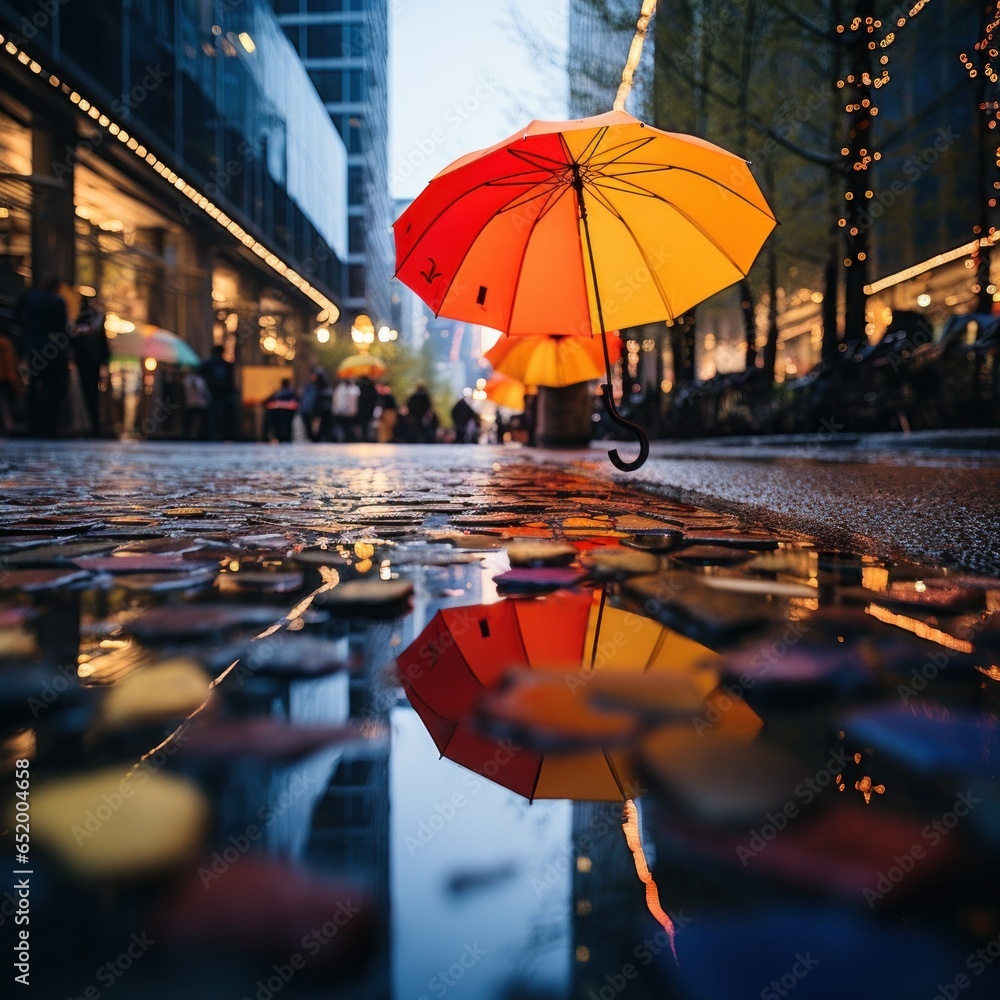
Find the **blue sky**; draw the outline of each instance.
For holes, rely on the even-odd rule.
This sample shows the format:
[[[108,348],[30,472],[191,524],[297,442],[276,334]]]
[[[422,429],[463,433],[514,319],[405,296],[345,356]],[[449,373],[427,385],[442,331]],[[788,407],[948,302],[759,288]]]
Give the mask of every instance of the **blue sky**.
[[[566,118],[566,82],[564,66],[569,0],[390,0],[390,136],[389,159],[390,189],[393,197],[414,197],[435,173],[463,153],[493,144],[533,118],[556,119]]]

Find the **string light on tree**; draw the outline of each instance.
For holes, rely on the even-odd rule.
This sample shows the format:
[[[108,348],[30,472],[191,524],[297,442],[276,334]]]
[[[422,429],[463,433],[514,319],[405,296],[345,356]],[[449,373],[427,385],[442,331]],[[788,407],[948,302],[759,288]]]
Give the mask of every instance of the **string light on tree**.
[[[920,0],[898,15],[894,23],[887,25],[875,15],[874,0],[857,0],[855,16],[848,22],[837,25],[837,33],[845,53],[848,72],[836,82],[837,89],[844,92],[844,110],[848,116],[848,140],[841,150],[846,178],[843,216],[837,220],[846,240],[846,254],[844,258],[847,324],[849,335],[859,336],[864,327],[866,264],[869,256],[868,231],[872,213],[867,209],[874,195],[868,172],[881,158],[881,152],[873,147],[872,124],[880,112],[875,97],[891,80],[889,50],[907,23],[919,14],[930,0]]]
[[[982,35],[970,52],[963,52],[958,56],[970,78],[978,81],[979,89],[978,105],[983,117],[981,121],[984,127],[980,135],[982,146],[980,151],[981,171],[978,181],[981,222],[987,226],[988,240],[982,238],[983,224],[974,226],[975,239],[970,259],[965,262],[967,268],[976,272],[971,289],[979,298],[978,309],[988,311],[992,305],[992,295],[983,292],[983,288],[990,285],[991,253],[996,227],[989,224],[988,214],[997,207],[997,197],[994,192],[1000,189],[1000,145],[993,146],[994,167],[992,184],[986,174],[985,146],[987,142],[996,143],[1000,109],[996,84],[1000,79],[997,68],[1000,51],[995,35],[1000,25],[1000,2],[994,4],[991,13],[986,14]]]

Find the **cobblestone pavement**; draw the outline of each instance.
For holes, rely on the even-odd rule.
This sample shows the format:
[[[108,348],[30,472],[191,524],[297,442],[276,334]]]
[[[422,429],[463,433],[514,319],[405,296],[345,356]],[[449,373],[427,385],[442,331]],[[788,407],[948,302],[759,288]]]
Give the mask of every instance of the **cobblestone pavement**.
[[[561,456],[476,447],[329,447],[11,442],[0,455],[0,677],[3,789],[30,819],[0,842],[14,874],[0,903],[0,927],[13,932],[23,878],[32,910],[25,962],[43,997],[232,997],[353,997],[589,997],[628,983],[631,996],[726,997],[797,987],[804,996],[929,995],[961,973],[992,997],[1000,984],[990,962],[973,974],[965,959],[1000,934],[999,877],[985,861],[1000,845],[998,579],[910,557],[858,527],[856,548],[814,539],[794,526],[674,498],[658,473],[646,493],[611,472],[601,452]]]

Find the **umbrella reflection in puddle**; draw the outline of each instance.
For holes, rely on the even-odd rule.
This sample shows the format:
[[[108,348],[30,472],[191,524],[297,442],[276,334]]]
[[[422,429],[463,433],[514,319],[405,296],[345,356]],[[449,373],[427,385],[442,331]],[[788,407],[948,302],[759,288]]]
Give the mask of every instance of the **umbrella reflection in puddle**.
[[[718,684],[718,654],[646,617],[611,606],[603,589],[590,592],[562,592],[540,599],[515,599],[441,610],[397,660],[398,675],[409,700],[443,756],[533,801],[537,798],[623,802],[622,828],[639,879],[644,883],[647,908],[664,930],[676,959],[674,924],[664,910],[643,850],[636,798],[643,790],[635,775],[635,747],[643,731],[661,721],[695,714]]]

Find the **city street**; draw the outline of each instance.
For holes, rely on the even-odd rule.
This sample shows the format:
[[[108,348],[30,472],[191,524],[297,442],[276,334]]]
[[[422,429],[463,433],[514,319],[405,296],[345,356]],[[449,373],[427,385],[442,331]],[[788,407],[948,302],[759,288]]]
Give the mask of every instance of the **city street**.
[[[268,445],[6,441],[0,463],[0,662],[4,662],[4,756],[13,766],[30,745],[30,834],[18,847],[30,861],[31,982],[43,997],[79,996],[114,981],[116,998],[323,996],[420,998],[462,981],[456,997],[582,997],[627,975],[633,997],[730,995],[712,982],[710,954],[727,948],[731,974],[760,994],[788,954],[826,965],[802,996],[840,996],[863,968],[876,997],[905,969],[915,989],[955,975],[965,957],[961,908],[984,906],[996,888],[974,861],[995,840],[990,824],[962,822],[971,801],[997,802],[977,763],[946,746],[986,724],[1000,647],[994,621],[1000,583],[983,574],[996,565],[996,462],[951,450],[894,458],[844,442],[820,455],[776,447],[658,446],[640,479],[611,472],[602,450],[564,452],[480,446]],[[915,835],[918,866],[897,900],[895,862]],[[482,685],[476,715],[461,721],[469,669]],[[960,823],[945,853],[931,851],[937,823]],[[993,996],[999,982],[986,966],[971,996]],[[895,931],[902,902],[920,936]],[[921,527],[913,495],[935,498]],[[955,912],[938,906],[942,883],[955,892]],[[911,734],[913,706],[928,714],[924,732]],[[113,888],[94,923],[97,887]],[[841,838],[860,852],[843,868]],[[78,940],[74,958],[60,951],[68,932]],[[853,951],[854,967],[836,965],[842,947]]]
[[[708,0],[198,0],[0,0],[0,954],[0,995],[56,1000],[996,1000],[1000,994],[1000,355],[1000,2]]]

